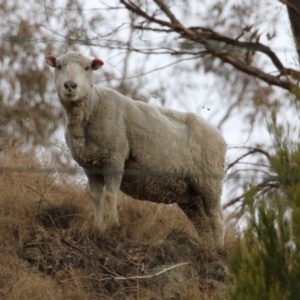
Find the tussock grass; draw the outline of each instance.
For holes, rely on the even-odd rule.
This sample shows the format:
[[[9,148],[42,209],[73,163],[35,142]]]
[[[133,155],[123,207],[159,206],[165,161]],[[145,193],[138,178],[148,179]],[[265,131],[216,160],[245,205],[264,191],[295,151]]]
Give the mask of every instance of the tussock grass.
[[[224,280],[224,268],[228,256],[235,242],[235,234],[233,228],[228,228],[224,250],[212,249],[206,245],[205,236],[199,238],[193,226],[183,213],[176,205],[170,206],[134,200],[120,193],[119,198],[119,213],[122,226],[118,228],[109,227],[102,235],[93,225],[93,202],[85,185],[67,184],[66,175],[33,171],[42,167],[33,154],[24,156],[10,148],[0,154],[0,167],[4,168],[0,176],[0,299],[146,299],[211,299],[216,295],[223,295],[227,292]],[[188,261],[187,265],[176,267],[161,273],[168,268]],[[161,274],[146,279],[150,274]]]

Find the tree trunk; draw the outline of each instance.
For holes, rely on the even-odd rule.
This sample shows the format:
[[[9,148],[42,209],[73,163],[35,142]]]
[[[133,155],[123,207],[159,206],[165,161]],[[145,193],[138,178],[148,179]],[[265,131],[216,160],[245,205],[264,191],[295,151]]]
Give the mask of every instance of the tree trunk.
[[[286,2],[287,6],[288,14],[291,25],[293,35],[296,47],[297,50],[299,63],[300,63],[300,0],[287,0]]]

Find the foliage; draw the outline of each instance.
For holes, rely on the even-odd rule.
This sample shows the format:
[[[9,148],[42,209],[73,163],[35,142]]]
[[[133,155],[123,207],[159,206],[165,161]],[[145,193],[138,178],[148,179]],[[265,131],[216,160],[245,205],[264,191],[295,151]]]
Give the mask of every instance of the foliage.
[[[0,126],[1,134],[0,147],[6,146],[8,143],[12,145],[16,143],[22,148],[28,149],[28,147],[38,143],[49,145],[49,137],[60,126],[63,115],[55,99],[52,88],[48,83],[51,78],[50,74],[44,70],[44,54],[52,51],[54,45],[48,44],[43,44],[38,42],[45,34],[43,23],[46,17],[41,14],[42,8],[34,1],[29,1],[25,3],[16,2],[2,1],[0,12],[1,37],[3,41],[0,46],[0,50],[2,54],[0,60],[0,81],[2,88],[0,92]]]
[[[272,300],[281,299],[298,299],[300,291],[300,220],[299,216],[300,206],[299,198],[300,184],[299,176],[300,172],[300,144],[297,144],[293,147],[288,144],[287,140],[277,135],[275,138],[276,154],[270,158],[270,165],[272,170],[276,175],[276,179],[279,184],[278,190],[270,192],[257,202],[254,201],[253,192],[250,188],[245,199],[249,209],[249,215],[248,226],[238,244],[236,251],[231,260],[230,269],[231,276],[234,286],[231,290],[229,299],[268,299]]]

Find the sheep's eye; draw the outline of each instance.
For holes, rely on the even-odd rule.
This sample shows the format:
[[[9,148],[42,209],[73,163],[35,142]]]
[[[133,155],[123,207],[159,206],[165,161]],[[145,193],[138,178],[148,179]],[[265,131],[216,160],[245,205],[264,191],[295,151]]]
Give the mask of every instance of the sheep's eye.
[[[61,64],[58,64],[57,67],[58,70],[61,70],[62,67]]]
[[[88,71],[90,68],[90,66],[86,66],[85,69],[85,71]]]

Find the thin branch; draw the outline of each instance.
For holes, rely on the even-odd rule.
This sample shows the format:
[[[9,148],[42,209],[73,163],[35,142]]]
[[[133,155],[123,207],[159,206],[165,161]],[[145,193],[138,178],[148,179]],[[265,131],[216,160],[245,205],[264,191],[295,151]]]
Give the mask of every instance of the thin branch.
[[[115,276],[111,276],[113,277],[120,277],[120,275],[112,271],[107,268],[102,264],[100,264],[98,260],[97,260],[85,250],[81,247],[72,243],[63,237],[61,237],[61,241],[62,241],[72,247],[82,252],[83,253],[92,260],[96,262],[96,264],[109,273]]]
[[[161,271],[154,274],[147,275],[141,276],[121,277],[115,277],[112,279],[117,280],[130,280],[143,279],[147,279],[156,277],[160,275],[173,269],[187,265],[191,264],[189,263],[191,262],[183,262],[164,269]]]
[[[263,150],[260,148],[248,146],[231,146],[233,147],[229,147],[229,149],[243,149],[254,150],[254,149],[263,154],[269,158],[270,156],[270,155],[267,151]]]
[[[195,32],[184,26],[183,26],[171,11],[164,3],[163,1],[159,0],[154,0],[156,3],[165,14],[170,20],[172,25],[172,28],[176,31],[183,33],[183,34],[192,36],[195,35]]]
[[[193,57],[189,58],[186,58],[180,59],[165,65],[142,73],[136,74],[138,75],[129,76],[125,78],[126,80],[131,79],[138,77],[145,76],[152,73],[157,71],[160,70],[170,67],[172,65],[173,65],[177,64],[183,61],[193,60],[197,58],[198,57]],[[124,79],[113,79],[116,80],[122,81]]]
[[[224,210],[233,205],[237,203],[241,200],[251,191],[255,190],[256,194],[257,192],[261,192],[260,195],[267,193],[269,191],[274,188],[279,188],[279,187],[278,183],[274,183],[274,178],[269,177],[271,178],[266,179],[257,185],[253,187],[249,190],[245,192],[241,195],[231,200],[227,203],[223,205],[223,208]]]
[[[134,25],[134,28],[140,30],[144,31],[148,31],[159,32],[171,33],[174,31],[171,29],[166,29],[158,28],[148,27],[147,25],[147,27],[140,25]]]
[[[249,165],[258,167],[262,167],[269,168],[270,166],[266,164],[259,163],[245,162],[236,162],[239,164]],[[261,169],[259,169],[259,172],[265,173],[267,175],[271,175],[268,172],[264,171]]]
[[[175,16],[164,3],[163,1],[159,0],[154,0],[154,1],[161,9],[166,15],[170,20],[173,26],[182,26],[181,24]]]
[[[249,65],[227,54],[221,53],[215,53],[211,55],[213,55],[219,58],[224,62],[228,63],[235,67],[237,69],[247,74],[258,78],[262,80],[271,85],[274,85],[282,88],[289,91],[289,92],[293,92],[296,87],[297,89],[297,86],[285,80],[284,81],[280,79],[279,78],[268,74],[255,67]]]
[[[161,275],[162,274],[176,268],[191,264],[189,263],[191,262],[183,262],[164,269],[161,271],[154,274],[147,275],[141,276],[133,276],[129,277],[117,276],[111,276],[102,278],[84,277],[75,277],[68,279],[67,279],[60,281],[62,283],[73,280],[78,279],[93,281],[102,282],[108,280],[130,280],[145,279],[149,279],[154,278]]]
[[[210,29],[202,27],[190,27],[191,29],[196,30],[201,30],[199,36],[202,41],[204,35],[207,40],[211,40],[225,43],[236,48],[244,49],[248,51],[254,51],[263,53],[269,57],[273,63],[280,73],[286,75],[290,75],[297,79],[298,79],[300,75],[298,71],[289,68],[285,68],[276,54],[269,47],[258,42],[242,42],[237,39],[233,39],[219,34]],[[197,36],[196,39],[197,41]]]
[[[268,159],[269,157],[270,159],[270,155],[266,152],[260,149],[256,148],[253,149],[239,157],[234,161],[228,165],[226,170],[228,171],[231,168],[242,159],[249,155],[256,153],[260,153],[266,155]]]
[[[134,13],[135,13],[140,16],[143,17],[149,21],[154,22],[163,26],[169,27],[173,27],[172,26],[169,22],[164,21],[154,17],[150,16],[141,9],[140,8],[139,6],[135,4],[131,1],[120,0],[121,3],[129,10]]]

